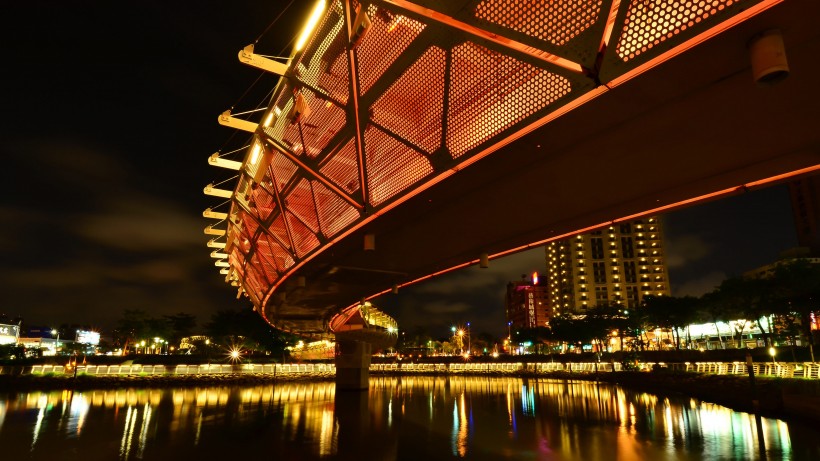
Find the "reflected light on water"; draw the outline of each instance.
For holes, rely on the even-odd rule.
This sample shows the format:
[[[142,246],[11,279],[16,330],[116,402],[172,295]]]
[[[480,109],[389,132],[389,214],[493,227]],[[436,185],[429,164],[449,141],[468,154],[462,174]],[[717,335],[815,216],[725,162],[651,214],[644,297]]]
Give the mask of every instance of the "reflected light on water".
[[[764,450],[770,459],[799,459],[798,453],[820,454],[820,438],[802,433],[797,445],[792,438],[793,424],[734,411],[692,399],[663,398],[606,385],[586,382],[490,377],[417,377],[410,378],[372,377],[369,393],[363,394],[362,405],[339,405],[336,397],[350,401],[352,394],[336,395],[334,383],[281,383],[265,386],[168,389],[35,392],[0,395],[0,442],[12,459],[48,459],[66,443],[95,459],[144,460],[202,458],[233,458],[269,451],[283,459],[346,459],[366,444],[372,459],[414,459],[449,457],[476,459],[625,460],[654,459],[755,459]]]

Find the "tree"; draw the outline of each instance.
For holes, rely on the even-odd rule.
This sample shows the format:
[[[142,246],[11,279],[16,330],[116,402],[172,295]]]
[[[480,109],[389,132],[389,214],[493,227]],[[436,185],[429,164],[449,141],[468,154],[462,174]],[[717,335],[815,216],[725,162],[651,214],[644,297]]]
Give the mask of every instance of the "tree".
[[[295,342],[295,337],[275,329],[251,309],[233,310],[229,309],[219,311],[212,316],[211,320],[206,326],[206,330],[216,343],[224,348],[235,346],[253,350],[260,350],[278,354],[284,351],[285,345]]]
[[[693,322],[697,315],[697,299],[690,296],[681,297],[665,296],[647,296],[643,298],[643,307],[650,323],[657,327],[672,330],[676,349],[680,350],[680,331]]]
[[[719,297],[715,291],[704,294],[700,299],[699,308],[701,316],[705,320],[713,324],[715,327],[718,338],[721,345],[721,349],[726,349],[726,345],[719,328],[718,322],[727,322],[731,319],[728,318],[728,311],[719,298]]]
[[[812,264],[806,260],[802,259],[786,264],[779,265],[775,270],[773,277],[776,303],[777,303],[776,311],[781,314],[793,314],[799,319],[800,333],[812,347],[815,343],[811,330],[811,314],[820,309],[820,264]]]
[[[770,331],[768,333],[760,319],[769,316],[773,313],[774,298],[772,290],[773,283],[770,279],[735,277],[730,277],[722,282],[717,289],[717,297],[730,312],[757,323],[766,344],[771,345]]]
[[[191,336],[196,325],[196,318],[192,315],[180,312],[176,314],[163,316],[170,329],[169,342],[178,346],[182,338]]]

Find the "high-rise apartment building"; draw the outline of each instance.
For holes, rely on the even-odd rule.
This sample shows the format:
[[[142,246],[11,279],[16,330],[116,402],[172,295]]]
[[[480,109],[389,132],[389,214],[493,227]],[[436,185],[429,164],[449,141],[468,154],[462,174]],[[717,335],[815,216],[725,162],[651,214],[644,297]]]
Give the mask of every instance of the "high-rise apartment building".
[[[550,306],[556,315],[567,313],[582,313],[591,307],[619,304],[628,308],[638,306],[645,295],[669,295],[670,291],[663,243],[661,223],[656,216],[617,224],[588,233],[549,243],[546,247],[547,274]]]
[[[536,273],[531,280],[523,280],[519,282],[508,282],[505,300],[505,308],[508,325],[514,328],[526,328],[545,327],[551,316],[548,287],[545,280],[539,280]]]

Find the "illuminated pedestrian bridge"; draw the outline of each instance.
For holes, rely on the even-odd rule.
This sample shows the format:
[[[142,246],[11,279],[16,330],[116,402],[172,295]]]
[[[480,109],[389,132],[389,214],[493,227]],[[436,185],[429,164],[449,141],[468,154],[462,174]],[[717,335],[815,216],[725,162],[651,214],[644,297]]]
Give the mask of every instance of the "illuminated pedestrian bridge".
[[[362,301],[445,271],[474,265],[575,233],[818,171],[818,110],[806,101],[817,101],[820,2],[809,0],[536,0],[521,2],[498,0],[391,0],[367,2],[320,0],[287,60],[271,59],[251,45],[239,51],[239,61],[281,77],[258,110],[221,113],[218,123],[242,133],[246,141],[238,152],[216,152],[208,161],[227,170],[228,185],[209,184],[205,193],[225,200],[204,213],[217,221],[204,230],[214,237],[208,244],[224,277],[275,327],[322,339],[346,322]]]

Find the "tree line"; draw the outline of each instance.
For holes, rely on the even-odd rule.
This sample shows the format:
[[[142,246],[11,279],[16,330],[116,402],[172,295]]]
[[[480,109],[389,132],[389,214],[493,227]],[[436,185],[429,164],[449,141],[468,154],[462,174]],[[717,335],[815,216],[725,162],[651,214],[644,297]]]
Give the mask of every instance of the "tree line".
[[[620,341],[623,349],[625,339],[627,348],[642,350],[648,346],[646,332],[660,328],[672,332],[674,347],[680,350],[682,343],[691,344],[691,338],[682,339],[681,335],[690,324],[713,324],[721,347],[736,346],[744,331],[754,326],[758,327],[766,346],[773,346],[776,338],[794,343],[798,339],[811,346],[815,344],[817,332],[810,330],[814,313],[820,311],[820,264],[812,264],[804,259],[776,266],[773,272],[764,277],[729,277],[712,291],[699,297],[645,296],[638,308],[628,309],[619,303],[595,307],[579,315],[556,316],[550,320],[548,327],[517,331],[515,341],[531,341],[535,343],[604,344],[613,337]],[[731,337],[727,338],[719,333],[718,322],[735,322]],[[766,319],[775,319],[771,323]]]
[[[122,348],[124,354],[130,353],[143,341],[149,343],[155,338],[162,338],[176,348],[184,337],[203,336],[209,337],[207,348],[220,348],[237,347],[249,351],[258,351],[281,353],[287,345],[294,342],[293,336],[273,328],[251,309],[236,310],[232,309],[220,310],[212,315],[210,321],[201,327],[197,327],[197,318],[193,315],[183,312],[158,317],[152,316],[140,309],[125,310],[113,333],[114,346]],[[206,345],[204,341],[194,342],[195,348],[204,349]],[[204,353],[202,349],[193,353]]]

